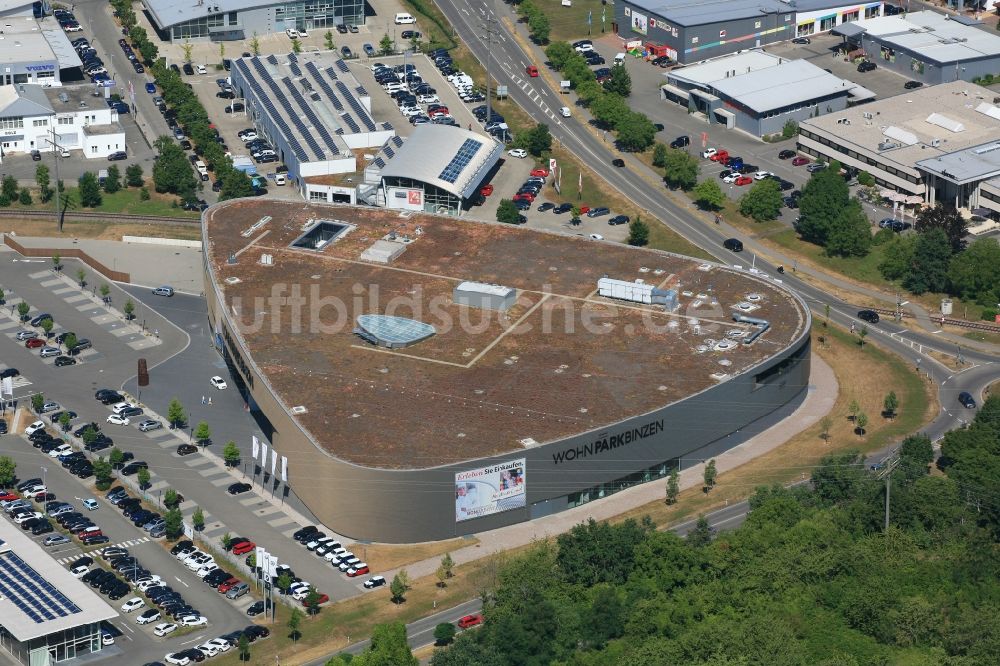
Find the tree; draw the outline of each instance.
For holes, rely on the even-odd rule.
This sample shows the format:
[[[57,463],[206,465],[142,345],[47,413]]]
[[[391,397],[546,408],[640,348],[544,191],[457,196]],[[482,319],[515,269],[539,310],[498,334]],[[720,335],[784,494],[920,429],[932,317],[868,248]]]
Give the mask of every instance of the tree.
[[[834,161],[829,168],[815,172],[803,187],[799,203],[800,217],[795,229],[804,240],[822,246],[826,245],[830,233],[842,209],[846,207],[850,199],[848,185],[838,173],[840,164]]]
[[[672,468],[672,469],[667,481],[666,488],[666,496],[665,501],[667,505],[672,505],[677,502],[680,490],[679,485],[679,472],[676,466]]]
[[[103,456],[92,462],[93,471],[95,478],[95,483],[98,490],[105,490],[111,486],[113,470],[111,465]]]
[[[73,349],[77,345],[78,341],[77,337],[74,332],[69,332],[63,340],[63,346],[68,350]]]
[[[785,139],[789,139],[797,135],[799,131],[799,125],[795,120],[789,119],[784,125],[782,131],[782,137]]]
[[[204,445],[211,437],[211,431],[206,421],[202,420],[196,426],[192,437],[200,444]]]
[[[716,461],[713,459],[706,464],[703,475],[704,485],[704,491],[707,493],[716,485],[717,473]]]
[[[1000,242],[992,238],[984,238],[972,242],[966,250],[953,256],[949,263],[948,276],[952,291],[964,299],[975,301],[983,305],[994,305],[1000,301]]]
[[[291,633],[288,635],[295,643],[301,635],[299,629],[303,616],[302,612],[297,608],[293,608],[289,616],[287,623]]]
[[[889,280],[900,280],[907,276],[911,268],[915,249],[918,238],[916,234],[897,236],[883,246],[883,258],[878,267],[882,276]]]
[[[606,129],[618,127],[630,113],[629,108],[624,99],[619,95],[610,93],[602,93],[593,99],[590,103],[590,110],[599,126]]]
[[[193,513],[192,517],[192,521],[193,529],[199,532],[204,529],[205,523],[204,513],[200,507],[196,507],[195,511]]]
[[[381,55],[389,55],[393,53],[394,49],[394,44],[392,38],[388,34],[384,34],[383,38],[379,41],[379,48]]]
[[[828,415],[825,416],[820,419],[821,437],[825,440],[823,441],[828,441],[830,437],[830,429],[833,424],[833,419]]]
[[[660,143],[655,143],[652,160],[652,166],[662,168],[666,166],[666,162],[668,151],[667,145]]]
[[[865,434],[865,427],[868,425],[869,421],[867,416],[864,412],[860,412],[855,419],[856,429],[859,435],[863,437]]]
[[[310,586],[309,590],[306,596],[303,600],[303,604],[306,608],[309,615],[315,615],[319,613],[321,609],[319,604],[320,602],[320,595],[315,587]]]
[[[393,578],[390,585],[391,598],[394,604],[399,604],[405,602],[405,595],[408,586],[405,579],[400,576],[406,570],[401,570]]]
[[[109,461],[113,467],[113,468],[118,469],[124,462],[124,452],[116,446],[112,450],[109,455]]]
[[[291,46],[293,53],[297,54],[301,53],[302,49],[302,45],[301,41],[297,38],[293,38],[291,42]]]
[[[351,666],[417,666],[419,662],[412,654],[407,641],[405,624],[399,622],[378,625],[374,628],[369,648],[351,661]]]
[[[93,208],[101,205],[102,201],[102,197],[99,183],[97,178],[93,173],[88,171],[83,174],[78,180],[78,188],[80,203],[81,206]]]
[[[918,214],[915,224],[915,230],[920,236],[928,231],[936,229],[942,231],[945,235],[953,253],[961,252],[965,247],[964,237],[966,232],[966,221],[954,208],[945,206],[939,202],[933,207],[925,208]]]
[[[508,199],[502,199],[499,204],[497,210],[497,221],[502,223],[517,224],[520,217],[520,213],[512,200]]]
[[[932,442],[926,435],[918,434],[905,438],[899,447],[899,455],[904,474],[909,479],[915,479],[927,474],[930,465],[934,460],[935,455]]]
[[[65,432],[69,431],[70,427],[71,418],[68,412],[64,411],[60,416],[59,421],[60,426],[62,431]]]
[[[125,174],[126,184],[130,187],[142,187],[144,184],[143,169],[141,165],[137,164],[127,166]]]
[[[656,127],[644,114],[632,112],[616,124],[618,146],[625,151],[640,152],[645,150],[655,142]]]
[[[832,222],[828,230],[825,245],[825,253],[829,256],[857,256],[862,257],[867,255],[870,250],[872,240],[870,223],[863,213],[860,203],[857,199],[852,199],[843,206]]]
[[[100,286],[99,291],[104,301],[107,303],[110,292],[110,286],[105,282]]]
[[[576,54],[572,45],[567,42],[561,41],[559,42],[554,42],[546,47],[545,54],[553,68],[559,71],[562,71],[571,58]]]
[[[181,46],[185,63],[191,63],[192,59],[193,44],[186,40]]]
[[[120,171],[117,165],[111,165],[108,169],[104,184],[104,192],[111,194],[121,190],[121,176]]]
[[[53,191],[51,187],[49,168],[45,165],[40,164],[36,167],[35,178],[36,184],[39,188],[41,201],[46,204],[53,196]]]
[[[173,488],[168,488],[163,495],[163,504],[169,509],[176,508],[180,502],[178,494]]]
[[[17,309],[21,321],[26,321],[28,318],[28,314],[30,311],[30,306],[26,301],[22,301],[17,305]]]
[[[454,625],[449,622],[446,622],[437,624],[434,631],[435,645],[440,646],[450,645],[453,642],[456,630]]]
[[[603,86],[606,91],[619,95],[624,98],[629,97],[631,92],[631,78],[623,64],[611,66],[611,73],[610,78],[603,83]]]
[[[869,333],[868,327],[866,325],[862,325],[858,332],[859,342],[859,346],[863,348],[865,340]]]
[[[535,42],[541,45],[545,45],[549,42],[551,27],[550,21],[547,15],[541,11],[537,11],[529,17],[528,24],[531,36]]]
[[[173,428],[184,424],[187,422],[187,415],[181,403],[177,398],[173,398],[168,406],[167,418]]]
[[[899,406],[899,400],[894,391],[890,391],[885,397],[883,402],[884,410],[884,414],[887,418],[894,419],[897,410]]]
[[[31,402],[32,408],[36,413],[40,412],[45,402],[44,394],[40,393],[36,393],[31,396]]]
[[[446,587],[445,581],[453,576],[453,569],[454,563],[450,553],[446,553],[435,573],[438,580],[438,587]]]
[[[934,292],[944,291],[947,285],[948,270],[952,252],[952,248],[944,231],[939,228],[931,228],[918,234],[909,271],[903,280],[903,285],[912,292],[919,295],[929,291]]]
[[[258,36],[255,31],[249,43],[249,47],[251,52],[254,56],[260,56],[260,44]]]
[[[18,180],[14,177],[9,175],[5,175],[0,182],[0,192],[8,201],[12,201],[17,198],[19,189]]]
[[[867,171],[864,170],[858,173],[857,180],[860,186],[867,187],[873,187],[877,184],[873,175]]]
[[[292,583],[292,578],[287,572],[283,572],[277,579],[276,584],[279,590],[287,591]]]
[[[125,315],[126,321],[132,321],[135,309],[135,303],[130,299],[126,301],[123,307],[123,311]]]
[[[775,180],[768,178],[755,183],[748,192],[740,198],[740,212],[745,216],[750,217],[758,222],[773,220],[777,218],[783,203],[783,199],[779,185]]]
[[[8,456],[0,456],[0,487],[6,488],[12,486],[16,478],[16,464],[12,458]]]
[[[33,201],[29,188],[21,188],[18,199],[19,203],[23,206],[30,206]]]
[[[61,261],[61,255],[57,252],[52,255],[51,260],[53,264],[53,270],[57,271],[61,270],[62,266]]]
[[[39,324],[43,331],[47,340],[51,335],[52,330],[54,326],[54,323],[52,319],[45,319]]]
[[[703,547],[707,546],[711,543],[713,535],[713,530],[708,521],[704,515],[699,515],[695,528],[690,531],[686,537],[686,541],[691,545],[695,547]]]
[[[725,195],[718,183],[715,179],[707,179],[698,183],[693,191],[695,203],[701,208],[705,210],[714,211],[720,210],[724,205],[725,201]]]
[[[82,434],[81,438],[86,445],[92,444],[96,440],[97,436],[97,431],[92,425],[85,428],[84,432]]]
[[[860,405],[856,399],[852,399],[849,404],[848,407],[849,416],[850,420],[854,421],[857,415],[860,411]]]
[[[223,451],[223,455],[226,466],[231,467],[235,467],[239,465],[241,454],[239,449],[234,440],[229,440],[225,445]]]
[[[670,149],[668,153],[664,179],[667,185],[673,189],[681,189],[686,191],[694,188],[698,181],[699,170],[700,166],[696,158],[684,151],[677,149]]]
[[[552,137],[547,125],[543,123],[535,125],[533,128],[524,132],[524,147],[533,155],[537,157],[551,150],[552,142]]]
[[[138,470],[137,477],[138,482],[140,489],[145,489],[149,487],[150,483],[151,474],[147,468],[142,468]]]
[[[629,223],[629,235],[627,241],[630,246],[644,246],[648,244],[649,228],[643,221],[642,223],[640,216],[636,216],[636,218]]]
[[[245,633],[241,633],[239,637],[238,648],[240,661],[246,662],[250,660],[250,648],[248,639]],[[256,35],[253,41],[257,41]],[[257,48],[259,52],[259,44]]]
[[[329,30],[324,33],[324,45],[327,50],[334,50],[335,46],[333,32]]]
[[[152,173],[154,185],[157,192],[176,194],[180,196],[193,195],[198,184],[191,166],[182,148],[169,137],[164,136],[155,140],[154,145],[158,152],[158,157],[154,164]]]

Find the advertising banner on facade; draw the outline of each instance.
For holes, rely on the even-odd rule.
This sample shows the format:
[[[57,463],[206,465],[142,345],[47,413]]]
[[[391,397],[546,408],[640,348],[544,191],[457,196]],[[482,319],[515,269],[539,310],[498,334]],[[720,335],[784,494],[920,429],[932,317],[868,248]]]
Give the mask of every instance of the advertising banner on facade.
[[[636,12],[634,9],[631,13],[632,30],[637,33],[646,35],[648,30],[648,19],[646,15]]]
[[[455,477],[456,485],[456,521],[460,522],[465,520],[482,517],[526,506],[525,481],[525,459],[516,459],[488,467],[457,473]]]

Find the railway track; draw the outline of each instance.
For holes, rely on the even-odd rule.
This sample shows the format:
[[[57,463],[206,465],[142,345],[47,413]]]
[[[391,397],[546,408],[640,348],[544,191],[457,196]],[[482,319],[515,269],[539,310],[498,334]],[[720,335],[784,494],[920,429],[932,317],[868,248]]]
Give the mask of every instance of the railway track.
[[[979,330],[1000,334],[1000,325],[992,324],[984,321],[979,322],[955,319],[942,316],[930,316],[931,321],[942,325],[948,325],[970,329]],[[868,308],[884,316],[895,317],[896,311],[891,309],[881,308]],[[905,319],[911,319],[915,316],[909,312],[903,312],[901,316]]]
[[[200,218],[182,218],[169,216],[143,215],[75,211],[65,213],[64,220],[69,221],[104,221],[120,223],[125,222],[144,224],[162,224],[182,226],[189,226],[200,225]],[[50,211],[28,210],[0,210],[0,218],[46,219],[54,217],[54,212]]]

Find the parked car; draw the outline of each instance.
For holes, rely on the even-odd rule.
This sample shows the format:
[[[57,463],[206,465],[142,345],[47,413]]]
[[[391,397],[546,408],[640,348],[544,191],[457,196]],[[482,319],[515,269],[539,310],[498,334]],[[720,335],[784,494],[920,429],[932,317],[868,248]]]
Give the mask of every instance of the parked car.
[[[872,324],[880,322],[879,314],[873,310],[867,309],[866,310],[862,310],[857,313],[857,317],[862,320]]]

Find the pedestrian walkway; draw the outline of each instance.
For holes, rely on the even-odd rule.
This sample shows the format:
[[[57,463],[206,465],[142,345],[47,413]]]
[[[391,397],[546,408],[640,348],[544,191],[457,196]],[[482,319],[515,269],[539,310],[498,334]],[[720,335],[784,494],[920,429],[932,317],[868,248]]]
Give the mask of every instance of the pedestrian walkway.
[[[135,539],[122,541],[114,544],[102,545],[98,550],[115,547],[124,548],[128,548],[149,542],[153,539],[147,536],[146,536]],[[78,553],[73,555],[57,558],[55,561],[63,565],[68,564],[84,556],[84,554]]]
[[[545,517],[495,530],[474,534],[479,543],[451,552],[455,565],[462,564],[558,535],[589,519],[608,520],[641,506],[654,502],[663,502],[665,495],[665,480],[635,486],[600,500]],[[831,410],[838,396],[839,385],[831,367],[814,353],[811,358],[812,373],[806,398],[794,412],[771,427],[715,457],[717,470],[720,476],[779,447],[797,434],[816,423]],[[440,557],[433,557],[401,567],[406,569],[411,579],[432,575],[440,565]],[[699,487],[703,484],[704,462],[683,470],[680,474],[680,490]],[[394,569],[380,574],[390,580],[400,569]],[[726,483],[723,476],[719,484]]]

